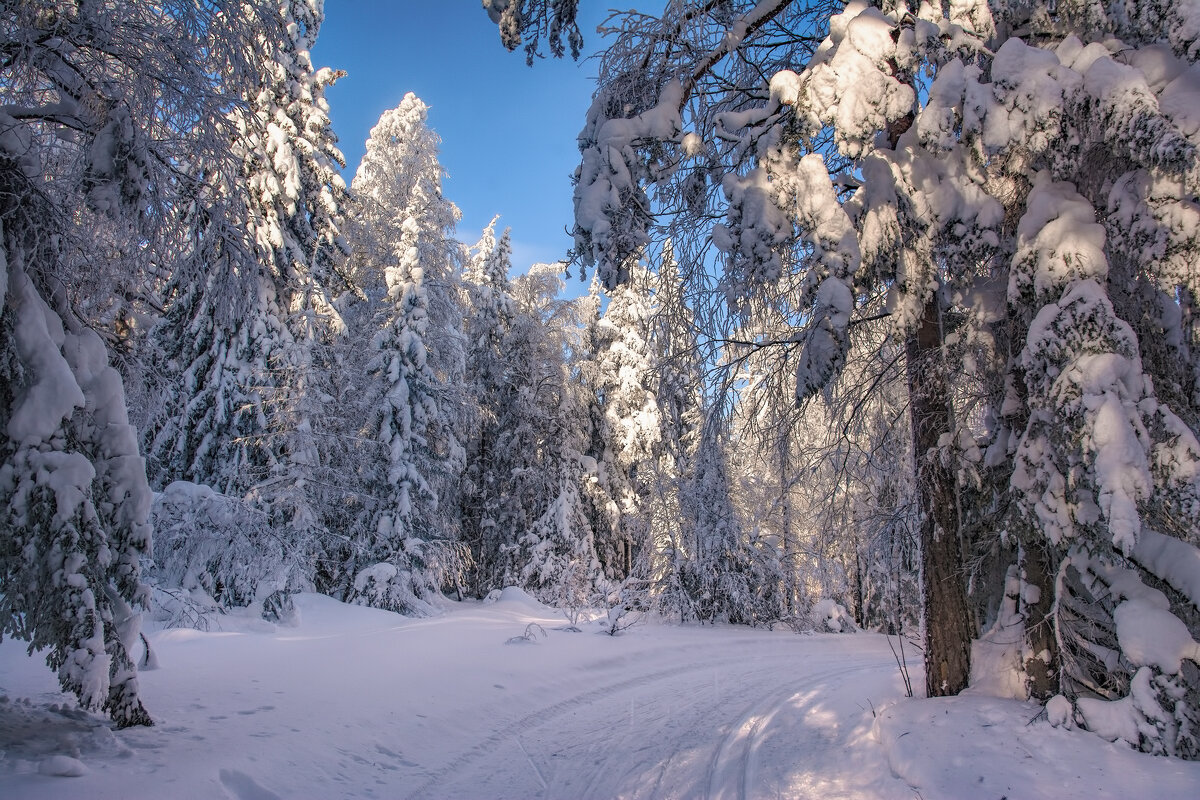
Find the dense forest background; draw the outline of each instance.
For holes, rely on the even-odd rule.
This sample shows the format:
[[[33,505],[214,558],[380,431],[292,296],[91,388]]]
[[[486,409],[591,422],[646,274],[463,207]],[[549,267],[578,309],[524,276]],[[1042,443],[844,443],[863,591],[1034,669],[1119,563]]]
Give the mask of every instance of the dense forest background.
[[[411,614],[435,614],[441,596],[479,597],[513,584],[564,610],[606,606],[614,622],[650,611],[676,620],[921,633],[930,696],[967,686],[974,639],[1012,673],[1011,692],[1047,701],[1053,718],[1096,728],[1119,708],[1136,747],[1195,758],[1200,707],[1200,338],[1196,316],[1200,231],[1200,5],[1196,2],[955,2],[933,5],[724,0],[668,3],[660,12],[615,14],[603,42],[596,95],[580,135],[570,264],[512,265],[509,233],[490,225],[471,246],[460,240],[424,104],[412,94],[380,118],[349,187],[323,95],[340,73],[310,63],[323,12],[320,0],[264,2],[41,0],[0,5],[0,499],[0,611],[5,633],[45,651],[64,688],[124,725],[147,724],[133,659],[143,607],[175,626],[239,605],[284,620],[299,590]],[[492,0],[485,5],[509,49],[579,55],[573,1]],[[561,297],[564,269],[592,276],[586,297]]]

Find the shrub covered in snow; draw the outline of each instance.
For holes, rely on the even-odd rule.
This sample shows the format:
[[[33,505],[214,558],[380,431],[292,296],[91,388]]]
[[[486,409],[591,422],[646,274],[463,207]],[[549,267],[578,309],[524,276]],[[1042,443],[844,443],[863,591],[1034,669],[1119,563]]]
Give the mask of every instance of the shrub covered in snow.
[[[844,606],[829,598],[825,598],[815,602],[809,612],[809,617],[816,630],[837,633],[848,633],[857,631],[858,629],[853,619]]]
[[[254,606],[255,613],[269,613],[263,604],[277,592],[292,592],[307,588],[305,579],[311,554],[294,550],[278,536],[264,513],[238,498],[218,494],[211,487],[177,480],[155,497],[152,512],[156,529],[153,574],[158,585],[168,591],[180,589],[192,597],[190,603],[179,598],[186,608],[168,604],[176,621],[203,626],[202,616],[194,616],[198,610]]]

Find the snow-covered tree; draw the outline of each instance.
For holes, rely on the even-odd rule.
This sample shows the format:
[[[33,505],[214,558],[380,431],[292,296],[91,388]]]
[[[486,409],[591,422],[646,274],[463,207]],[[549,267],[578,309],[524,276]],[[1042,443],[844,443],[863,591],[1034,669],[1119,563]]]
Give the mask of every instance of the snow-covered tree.
[[[189,3],[9,4],[0,15],[0,38],[8,55],[0,66],[0,220],[0,366],[3,388],[0,392],[0,497],[4,510],[0,530],[0,614],[4,633],[29,642],[31,651],[48,649],[47,662],[85,707],[104,707],[119,725],[151,724],[141,701],[131,653],[138,640],[139,608],[147,598],[139,563],[150,552],[149,491],[134,429],[129,425],[121,377],[110,365],[104,339],[88,326],[127,318],[113,303],[171,259],[181,240],[170,224],[189,187],[175,168],[199,152],[229,153],[221,136],[228,97],[213,87],[210,77],[220,69],[247,74],[246,46],[260,19],[254,9],[226,25],[216,8]]]
[[[629,575],[636,555],[649,544],[650,521],[648,500],[651,474],[661,441],[662,427],[657,400],[657,389],[650,343],[653,308],[649,272],[638,266],[632,280],[611,292],[604,313],[596,320],[586,371],[586,389],[590,400],[596,403],[591,458],[596,461],[596,487],[606,506],[611,505],[608,524],[596,532],[598,552],[608,577],[620,580]]]
[[[851,4],[829,20],[829,35],[811,58],[782,69],[755,55],[756,35],[799,5],[768,1],[735,18],[736,35],[699,60],[646,59],[631,47],[688,13],[678,9],[625,31],[612,60],[663,67],[635,85],[621,69],[608,72],[626,104],[597,105],[583,135],[584,161],[577,192],[578,244],[608,282],[622,280],[631,253],[648,240],[647,185],[681,223],[695,218],[688,199],[712,200],[680,165],[690,153],[743,165],[723,181],[727,223],[714,236],[730,266],[730,286],[739,297],[792,272],[804,277],[794,341],[804,342],[797,382],[802,397],[826,383],[846,358],[847,326],[868,307],[859,300],[888,287],[891,316],[905,338],[919,498],[924,520],[927,691],[955,691],[965,681],[966,639],[972,623],[959,596],[965,561],[956,549],[961,521],[1001,511],[1001,529],[1019,548],[1017,608],[1027,627],[1024,668],[1032,694],[1098,692],[1115,699],[1130,691],[1144,725],[1136,743],[1151,750],[1186,751],[1188,704],[1164,699],[1181,691],[1177,664],[1148,664],[1133,640],[1102,636],[1136,599],[1102,578],[1124,569],[1151,523],[1187,540],[1194,536],[1196,477],[1193,390],[1192,272],[1177,266],[1194,260],[1194,169],[1195,4],[951,4],[947,7]],[[769,75],[768,95],[749,99],[750,82],[697,98],[696,84],[740,58]],[[691,121],[714,120],[719,134],[712,144],[690,137],[678,109]],[[1096,655],[1106,648],[1129,661],[1120,671]],[[948,383],[958,354],[968,381]],[[594,203],[601,193],[621,199],[616,207]],[[642,85],[642,101],[629,103],[629,87]],[[707,110],[728,101],[728,113],[712,116]],[[1153,19],[1173,20],[1166,37]],[[603,168],[616,155],[623,167]]]
[[[761,585],[746,544],[742,520],[735,506],[733,485],[729,475],[726,451],[728,430],[719,416],[710,409],[698,442],[694,470],[682,493],[681,507],[685,524],[679,572],[682,590],[690,604],[689,617],[707,622],[722,621],[747,624],[763,620],[756,594]]]
[[[464,270],[464,297],[466,346],[465,375],[469,395],[475,399],[473,413],[466,440],[466,457],[461,512],[464,538],[471,548],[476,561],[475,589],[493,588],[500,578],[498,564],[502,536],[508,535],[499,527],[500,479],[504,470],[499,461],[504,452],[499,450],[500,416],[515,402],[515,391],[507,365],[505,342],[510,335],[517,312],[507,275],[511,265],[511,246],[507,230],[497,241],[494,219],[485,230]]]
[[[507,230],[498,241],[489,225],[466,269],[464,284],[467,308],[467,381],[476,400],[476,415],[467,444],[467,464],[463,494],[463,531],[477,561],[476,590],[482,592],[507,585],[521,585],[548,602],[576,605],[596,592],[600,574],[587,509],[581,494],[586,416],[565,364],[579,320],[574,303],[556,298],[561,288],[560,265],[535,265],[527,275],[509,281],[510,248]]]
[[[509,457],[508,494],[525,498],[520,513],[537,516],[520,527],[516,546],[506,553],[520,584],[546,602],[559,607],[577,607],[598,598],[607,587],[597,555],[597,546],[580,488],[584,481],[585,410],[567,369],[567,358],[578,349],[577,335],[579,320],[575,302],[558,297],[563,287],[559,264],[534,264],[527,273],[514,279],[512,287],[518,313],[505,346],[516,391],[516,404],[499,415],[502,448],[517,455]]]
[[[662,251],[660,264],[654,275],[654,297],[656,312],[652,319],[650,339],[656,388],[661,441],[657,459],[649,473],[650,491],[647,501],[650,529],[648,539],[649,579],[662,608],[670,615],[685,617],[691,613],[691,601],[683,590],[682,573],[688,550],[688,529],[683,509],[688,485],[693,472],[703,418],[703,389],[697,333],[692,311],[685,296],[679,268],[669,241]]]
[[[739,394],[735,420],[738,439],[752,445],[739,448],[733,461],[741,506],[755,523],[759,540],[776,553],[785,617],[806,626],[812,604],[828,599],[845,607],[859,627],[917,632],[922,604],[917,583],[916,513],[913,504],[911,442],[905,405],[908,399],[901,358],[903,351],[886,320],[877,320],[853,327],[845,367],[826,389],[801,406],[779,401],[795,394],[792,373],[778,362],[785,352],[778,348],[752,349],[743,362],[744,390]]]
[[[661,18],[633,17],[605,56],[604,83],[581,138],[583,159],[576,191],[577,247],[608,284],[619,283],[656,228],[675,236],[719,208],[727,221],[712,231],[726,265],[726,292],[737,310],[783,276],[798,278],[791,341],[801,343],[796,384],[802,398],[825,385],[846,360],[849,327],[874,308],[868,301],[887,289],[892,320],[905,341],[924,563],[928,692],[957,691],[965,682],[971,614],[963,596],[964,557],[957,549],[963,520],[980,520],[989,507],[1006,514],[1000,527],[1020,548],[1018,604],[1029,628],[1025,665],[1032,692],[1043,697],[1054,685],[1076,694],[1098,671],[1082,620],[1110,616],[1092,578],[1110,566],[1121,569],[1149,520],[1187,539],[1195,529],[1196,459],[1189,394],[1193,385],[1190,271],[1178,269],[1194,246],[1194,84],[1195,4],[955,3],[944,6],[852,3],[828,20],[828,35],[817,49],[777,26],[818,6],[782,0],[739,7],[724,23],[691,4],[671,4]],[[1149,749],[1175,747],[1165,723],[1139,743]],[[674,48],[693,31],[709,30],[711,47]],[[1057,653],[1063,634],[1084,636],[1069,654]],[[712,172],[723,174],[721,197],[707,188]],[[1176,734],[1190,712],[1175,706]],[[1079,546],[1098,570],[1081,569]],[[1155,19],[1173,20],[1165,37]],[[1155,394],[1160,369],[1165,396]],[[1132,683],[1106,688],[1119,695]]]
[[[323,18],[323,0],[282,0],[277,4],[286,35],[278,42],[265,40],[262,83],[249,101],[249,113],[237,122],[244,131],[247,188],[252,199],[250,225],[268,277],[275,285],[286,336],[279,340],[277,353],[267,359],[274,389],[266,393],[269,409],[268,419],[277,453],[267,476],[252,490],[256,501],[268,507],[275,523],[301,552],[312,552],[322,534],[321,504],[322,460],[320,444],[328,379],[321,344],[344,333],[344,324],[331,299],[348,288],[343,230],[347,195],[339,170],[344,162],[333,133],[323,92],[342,74],[328,68],[313,70],[310,53]]]
[[[155,495],[153,510],[156,569],[156,604],[170,623],[204,627],[210,615],[232,607],[249,607],[268,618],[281,619],[289,605],[275,586],[286,586],[290,577],[285,573],[293,561],[286,550],[287,542],[275,533],[266,514],[244,503],[240,498],[219,494],[208,486],[177,480]]]
[[[328,500],[323,448],[326,399],[332,397],[329,346],[345,327],[331,297],[347,288],[341,232],[347,192],[338,171],[343,161],[330,125],[324,91],[339,75],[330,69],[313,70],[309,54],[322,21],[321,3],[303,0],[271,4],[251,43],[255,69],[218,72],[222,87],[239,100],[222,127],[235,161],[230,167],[220,158],[192,158],[188,202],[176,210],[177,221],[194,232],[171,266],[175,272],[164,290],[165,315],[153,332],[163,395],[144,427],[151,476],[160,487],[179,479],[204,484],[267,513],[276,532],[287,542],[281,590],[312,585],[312,570],[324,536],[323,506]]]
[[[449,566],[458,559],[457,481],[462,469],[461,424],[463,357],[457,267],[458,247],[451,237],[459,211],[441,195],[442,169],[437,159],[438,138],[427,126],[427,106],[410,93],[373,128],[364,159],[352,185],[359,214],[352,227],[356,278],[369,290],[367,309],[358,312],[362,325],[372,328],[371,382],[366,391],[367,438],[378,443],[379,450],[356,455],[367,462],[363,492],[376,500],[374,512],[352,539],[345,566],[358,589],[360,569],[377,570],[380,563],[390,565],[392,587],[382,595],[377,575],[371,591],[388,598],[387,606],[406,611],[427,610],[427,599],[440,590],[443,579],[460,573],[462,568]]]
[[[502,43],[508,50],[514,51],[524,43],[527,63],[532,64],[534,59],[541,55],[541,43],[543,39],[555,57],[562,57],[568,50],[573,58],[578,58],[583,44],[583,38],[576,21],[579,0],[484,0],[483,7],[492,22],[498,25]],[[565,48],[563,42],[564,34],[567,40]]]

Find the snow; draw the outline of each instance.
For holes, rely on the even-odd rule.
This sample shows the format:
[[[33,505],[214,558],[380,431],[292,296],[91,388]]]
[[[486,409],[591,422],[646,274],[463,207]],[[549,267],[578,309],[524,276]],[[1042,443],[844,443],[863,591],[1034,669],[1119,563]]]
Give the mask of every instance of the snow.
[[[1159,99],[1160,106],[1164,114],[1172,120],[1186,136],[1195,137],[1200,131],[1200,65],[1194,65],[1167,85]]]
[[[1134,704],[1133,694],[1114,701],[1108,701],[1092,697],[1082,697],[1077,700],[1078,711],[1089,730],[1101,738],[1110,741],[1136,742],[1139,738],[1138,725],[1138,714]]]
[[[896,45],[891,38],[894,22],[877,9],[867,7],[863,2],[848,3],[844,12],[830,19],[830,38],[814,56],[807,74],[808,105],[814,118],[825,124],[835,124],[835,136],[839,150],[845,156],[856,158],[869,151],[868,144],[878,130],[886,128],[889,122],[900,119],[912,111],[915,98],[912,88],[892,77],[889,61],[896,57]],[[786,76],[776,88],[785,96],[789,87]]]
[[[987,697],[958,697],[899,704],[881,712],[875,729],[893,771],[919,789],[919,797],[929,798],[1180,798],[1197,796],[1197,774],[1189,763],[1161,758],[1156,766],[1144,755],[1085,733],[1057,728],[1040,719],[1032,722],[1039,709],[1021,702]]]
[[[278,628],[231,615],[221,619],[223,630],[160,629],[147,635],[162,668],[140,674],[143,695],[158,725],[115,731],[103,719],[77,710],[41,662],[11,640],[0,645],[0,775],[4,796],[27,798],[132,798],[504,797],[589,798],[631,797],[1014,798],[1200,797],[1200,764],[1146,755],[1083,731],[1051,726],[1034,704],[974,695],[932,700],[903,699],[903,683],[884,637],[871,633],[804,635],[727,626],[670,626],[647,621],[613,638],[592,621],[579,634],[564,630],[564,617],[511,587],[490,604],[452,602],[440,617],[412,619],[311,594],[297,595],[298,625]],[[505,646],[529,628],[537,633],[523,647]]]
[[[1031,152],[1041,152],[1047,148],[1059,123],[1065,98],[1071,96],[1080,82],[1079,76],[1063,67],[1054,53],[1030,46],[1014,37],[1007,40],[996,53],[992,65],[992,79],[995,92],[1002,105],[989,110],[984,127],[984,144],[991,151],[999,151],[1015,141],[1022,141]]]
[[[1073,724],[1073,707],[1070,701],[1062,695],[1055,695],[1046,703],[1046,709],[1048,720],[1053,727],[1065,727],[1070,728]]]
[[[5,427],[8,436],[16,442],[38,442],[49,438],[76,409],[85,405],[85,398],[60,350],[66,337],[61,320],[44,302],[23,270],[17,269],[9,276],[11,300],[16,316],[13,335],[16,353],[33,379],[30,385],[17,389],[12,414]]]
[[[38,770],[41,775],[60,777],[79,777],[88,773],[88,769],[82,762],[74,758],[60,754],[51,756],[40,763]]]
[[[1008,293],[1010,301],[1017,302],[1023,293],[1032,289],[1033,295],[1040,299],[1069,285],[1072,281],[1090,278],[1100,281],[1108,276],[1108,264],[1104,252],[1105,234],[1104,227],[1096,223],[1094,208],[1068,183],[1050,183],[1042,173],[1030,196],[1018,227],[1019,245],[1013,262],[1020,267],[1011,272]]]
[[[1200,549],[1184,541],[1144,528],[1131,556],[1151,572],[1185,595],[1193,605],[1200,609]]]
[[[998,617],[994,625],[972,644],[970,663],[971,673],[969,685],[974,693],[1013,699],[1022,699],[1026,696],[1025,679],[1022,661],[1024,654],[1024,615],[1016,609],[1019,595],[1036,593],[1036,587],[1022,583],[1015,565],[1010,567],[1006,576],[1004,592]]]
[[[853,619],[844,607],[831,598],[823,598],[815,603],[809,612],[809,617],[818,630],[823,629],[834,633],[855,631],[856,627]]]
[[[1121,650],[1135,666],[1154,666],[1168,674],[1178,674],[1182,667],[1182,660],[1186,658],[1200,664],[1200,645],[1193,641],[1185,624],[1168,610],[1161,609],[1149,602],[1139,599],[1132,599],[1118,605],[1113,614]]]

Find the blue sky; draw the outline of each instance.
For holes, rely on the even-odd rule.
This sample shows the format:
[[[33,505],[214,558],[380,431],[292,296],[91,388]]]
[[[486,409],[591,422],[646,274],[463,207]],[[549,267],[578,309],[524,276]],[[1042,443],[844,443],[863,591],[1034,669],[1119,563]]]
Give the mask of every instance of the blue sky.
[[[415,92],[430,107],[429,122],[442,138],[441,161],[448,174],[443,193],[463,211],[458,238],[472,244],[494,214],[502,214],[500,225],[512,227],[515,271],[524,271],[531,262],[559,260],[572,244],[566,232],[572,217],[570,176],[577,163],[576,138],[590,102],[595,65],[586,61],[544,59],[527,68],[523,52],[509,53],[499,43],[498,32],[476,0],[325,0],[325,18],[313,56],[314,65],[342,69],[349,73],[327,92],[335,131],[347,160],[346,181],[353,176],[371,128],[384,110],[397,106],[407,91]],[[585,2],[580,24],[589,49],[600,43],[594,27],[606,17],[607,2]]]

